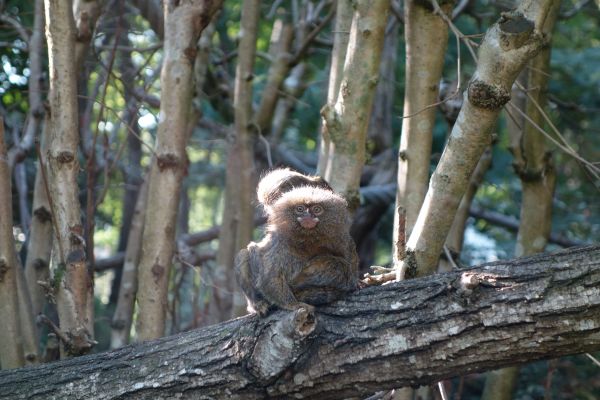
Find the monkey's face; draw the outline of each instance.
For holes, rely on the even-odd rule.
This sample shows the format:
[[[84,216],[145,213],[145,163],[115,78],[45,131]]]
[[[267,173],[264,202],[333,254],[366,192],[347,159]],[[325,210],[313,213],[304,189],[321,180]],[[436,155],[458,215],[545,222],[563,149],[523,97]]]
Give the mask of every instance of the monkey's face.
[[[299,204],[295,206],[294,212],[296,216],[296,219],[300,225],[304,229],[312,229],[316,227],[319,222],[319,215],[323,215],[323,207],[318,204]]]
[[[314,187],[299,187],[284,194],[275,202],[269,215],[269,230],[274,231],[291,238],[297,238],[303,236],[309,236],[316,239],[335,236],[348,228],[350,220],[346,201],[340,196],[328,190]]]

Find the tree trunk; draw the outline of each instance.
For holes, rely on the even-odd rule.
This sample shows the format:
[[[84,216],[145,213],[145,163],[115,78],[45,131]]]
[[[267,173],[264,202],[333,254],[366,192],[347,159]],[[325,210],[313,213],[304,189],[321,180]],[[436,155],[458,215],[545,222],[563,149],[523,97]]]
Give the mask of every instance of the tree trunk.
[[[38,160],[33,195],[33,215],[29,238],[27,245],[27,255],[25,265],[25,273],[28,290],[32,304],[32,311],[35,316],[43,311],[46,300],[46,294],[44,288],[37,282],[48,282],[49,276],[49,269],[52,246],[53,231],[51,210],[48,199],[46,186],[43,173],[41,169],[45,167]],[[46,122],[42,130],[40,150],[40,154],[44,154],[47,149],[46,145],[48,141],[46,137],[48,128],[48,122]]]
[[[236,72],[234,93],[235,125],[235,138],[229,149],[227,163],[225,196],[221,231],[219,237],[219,246],[216,268],[213,281],[213,296],[209,305],[209,314],[207,323],[211,324],[229,319],[233,315],[245,314],[245,300],[241,293],[234,293],[236,287],[233,269],[235,255],[252,240],[254,209],[253,202],[255,189],[253,139],[255,135],[252,123],[252,86],[258,24],[260,13],[260,0],[244,0],[242,7],[241,26],[243,33],[238,46],[238,61]]]
[[[515,252],[516,257],[531,255],[544,251],[551,231],[553,194],[556,176],[550,152],[547,150],[546,139],[533,125],[524,118],[520,118],[523,124],[521,128],[511,131],[511,142],[518,145],[511,149],[515,158],[513,164],[517,173],[520,177],[523,191],[519,227]],[[550,68],[550,42],[530,61],[526,80],[527,96],[524,107],[526,115],[539,126],[545,126],[541,108],[546,104],[546,92]],[[519,367],[515,366],[492,372],[487,376],[482,398],[484,400],[511,400],[518,381]],[[551,35],[561,2],[557,2],[550,10],[543,29],[544,34]],[[517,114],[513,108],[511,115]]]
[[[336,104],[340,83],[341,82],[348,45],[350,37],[350,32],[353,16],[353,8],[351,0],[338,0],[336,3],[336,17],[334,29],[334,37],[329,78],[327,100],[327,104]],[[329,162],[331,139],[328,130],[327,124],[322,124],[321,141],[319,151],[319,156],[317,170],[317,174],[324,178],[327,166]]]
[[[76,29],[75,58],[76,71],[82,71],[83,63],[85,59],[93,36],[97,21],[101,11],[101,2],[97,0],[73,0],[73,13]],[[112,4],[113,8],[116,4]]]
[[[6,146],[4,139],[4,121],[0,117],[0,187],[4,189],[0,191],[0,318],[1,322],[0,327],[0,365],[3,369],[16,368],[24,365],[23,345],[21,336],[19,308],[17,289],[17,272],[18,264],[13,234],[13,227],[11,177]]]
[[[390,2],[385,0],[375,2],[360,0],[353,3],[354,11],[342,77],[337,97],[335,103],[327,103],[321,111],[324,125],[330,140],[327,162],[324,168],[324,177],[334,189],[345,197],[353,211],[357,209],[359,204],[359,187],[361,174],[366,155],[366,139],[373,98],[379,77],[379,67]]]
[[[138,286],[145,289],[138,292],[138,303],[139,307],[138,330],[140,341],[164,336],[169,276],[175,247],[176,221],[182,180],[187,170],[188,159],[185,150],[188,138],[187,122],[190,109],[193,84],[191,79],[196,51],[196,43],[201,33],[220,5],[220,1],[208,2],[197,0],[182,2],[171,0],[164,2],[165,28],[164,58],[161,76],[161,88],[162,92],[160,108],[161,120],[158,127],[157,140],[149,178],[148,201],[144,228],[142,256],[139,267]]]
[[[406,247],[406,257],[398,270],[397,278],[426,275],[434,270],[459,204],[467,188],[469,179],[483,152],[491,140],[491,132],[501,109],[510,98],[510,89],[520,71],[528,60],[538,52],[545,43],[545,38],[540,31],[549,10],[557,0],[522,1],[515,12],[504,13],[500,20],[489,29],[479,49],[479,58],[476,72],[469,83],[464,103],[438,165],[430,181],[430,185],[422,207]]]
[[[429,175],[434,122],[437,107],[431,107],[438,101],[438,92],[448,40],[448,26],[441,16],[435,13],[429,2],[410,0],[405,2],[404,13],[406,49],[406,64],[403,120],[398,159],[398,183],[394,224],[394,244],[400,234],[410,235],[425,196]],[[447,15],[451,13],[454,1],[444,1],[442,11]],[[401,213],[405,216],[404,232],[398,232],[403,228],[399,226]]]
[[[138,265],[140,258],[141,252],[148,191],[148,186],[146,181],[141,185],[135,207],[132,215],[131,226],[128,233],[127,246],[124,259],[117,302],[111,323],[111,338],[110,345],[111,349],[119,348],[129,343],[129,338],[132,324],[135,300],[137,291],[138,275]]]
[[[361,290],[333,304],[317,309],[316,320],[306,320],[306,314],[280,311],[264,319],[248,316],[206,328],[110,352],[20,370],[0,372],[0,399],[73,399],[87,397],[98,399],[163,399],[177,397],[195,399],[224,398],[233,399],[300,398],[338,399],[365,396],[384,389],[437,382],[458,375],[564,355],[600,350],[600,245],[552,254],[496,263],[473,268]]]
[[[63,343],[66,355],[79,355],[89,351],[92,345],[93,329],[93,285],[86,266],[86,247],[81,219],[77,179],[80,168],[77,155],[79,138],[78,130],[77,89],[74,51],[76,34],[70,0],[45,0],[45,20],[53,22],[46,24],[46,36],[48,44],[50,83],[49,101],[50,105],[48,148],[45,159],[50,192],[49,197],[55,232],[52,278],[54,282],[54,289],[61,330],[70,338],[69,343]]]

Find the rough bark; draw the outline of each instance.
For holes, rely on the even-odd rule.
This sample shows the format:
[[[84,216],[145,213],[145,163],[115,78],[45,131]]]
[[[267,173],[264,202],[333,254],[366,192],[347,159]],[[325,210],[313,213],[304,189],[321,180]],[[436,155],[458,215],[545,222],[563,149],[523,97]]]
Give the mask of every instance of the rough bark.
[[[50,87],[49,99],[50,107],[48,147],[44,161],[48,174],[51,211],[54,221],[55,235],[52,277],[61,330],[70,338],[64,349],[67,355],[77,355],[87,352],[91,347],[91,339],[93,335],[93,287],[86,265],[86,251],[80,212],[79,193],[77,182],[79,167],[77,152],[79,139],[78,130],[77,91],[74,50],[76,34],[70,0],[45,0],[45,20],[53,22],[46,24],[46,36],[48,44]]]
[[[148,186],[145,181],[140,188],[137,200],[131,221],[131,226],[129,230],[122,272],[116,305],[111,324],[111,340],[110,345],[112,349],[121,347],[129,343],[129,338],[133,317],[134,306],[137,290],[138,265],[141,253],[148,190]]]
[[[334,104],[336,103],[343,72],[350,34],[353,15],[353,8],[351,0],[338,0],[336,3],[336,13],[334,31],[334,39],[332,53],[328,87],[327,104]],[[319,156],[317,168],[317,174],[323,177],[325,173],[329,160],[331,138],[326,124],[323,124],[321,131],[321,141],[319,149]]]
[[[474,268],[360,290],[343,300],[317,310],[315,322],[306,320],[305,315],[280,311],[264,319],[248,316],[210,327],[114,351],[21,370],[0,372],[0,399],[73,399],[87,397],[106,399],[227,398],[231,399],[290,398],[337,399],[364,396],[383,389],[436,382],[453,376],[536,360],[600,350],[600,245],[546,255],[489,264]]]
[[[9,166],[6,145],[4,141],[4,121],[0,117],[0,189],[0,237],[0,321],[0,338],[0,365],[3,369],[16,368],[24,365],[23,345],[21,334],[19,308],[17,289],[17,272],[18,264],[12,228],[13,215],[12,210],[11,170]]]
[[[252,239],[254,208],[253,204],[255,186],[253,141],[255,136],[255,131],[252,125],[252,86],[258,24],[260,13],[260,0],[244,0],[242,7],[241,24],[242,35],[238,48],[238,61],[234,86],[234,105],[235,135],[229,149],[227,163],[225,196],[221,231],[219,237],[219,248],[217,256],[217,265],[213,280],[213,295],[209,308],[208,324],[227,320],[233,315],[245,314],[245,299],[240,292],[233,294],[236,287],[233,272],[234,258],[238,251],[247,245]]]
[[[546,41],[541,29],[548,11],[556,0],[522,1],[516,11],[504,14],[488,31],[480,47],[478,65],[475,73],[468,85],[463,105],[436,170],[431,178],[429,188],[422,207],[406,247],[407,255],[398,271],[397,277],[426,275],[436,268],[438,259],[460,201],[467,188],[469,179],[484,150],[491,143],[491,132],[501,109],[510,98],[510,89],[517,76],[527,61],[539,51]]]
[[[44,289],[38,282],[48,282],[49,276],[49,269],[52,246],[53,232],[51,208],[48,199],[42,168],[44,168],[38,160],[33,195],[33,216],[29,239],[27,246],[27,256],[25,264],[25,273],[28,290],[32,304],[32,311],[35,316],[43,311],[46,300],[46,293]],[[47,143],[48,121],[46,121],[42,130],[40,150],[40,154],[45,154],[47,149]]]
[[[410,235],[425,196],[429,176],[432,142],[436,108],[431,106],[437,102],[438,98],[439,83],[441,78],[448,37],[448,26],[442,17],[436,14],[429,3],[415,0],[411,0],[404,3],[404,28],[406,40],[406,65],[403,119],[398,158],[398,184],[394,217],[394,239],[393,243],[397,243],[398,235]],[[441,7],[445,14],[451,13],[453,1],[445,1]],[[399,232],[400,214],[405,216],[404,232]]]
[[[551,229],[553,195],[556,177],[551,154],[548,150],[545,137],[529,122],[521,117],[522,127],[509,132],[512,143],[517,145],[511,148],[515,158],[513,165],[521,180],[522,190],[522,201],[515,253],[517,257],[543,252],[548,241]],[[550,67],[550,42],[530,61],[526,81],[528,92],[523,108],[527,116],[540,127],[544,125],[541,108],[546,104],[546,92]],[[519,367],[511,367],[492,372],[487,376],[482,398],[484,400],[511,400],[518,381]],[[542,31],[550,36],[558,13],[560,2],[556,2],[549,12]]]
[[[347,199],[352,210],[358,208],[360,178],[366,155],[366,139],[373,98],[379,77],[379,67],[390,2],[385,0],[375,2],[359,0],[353,3],[354,11],[342,77],[337,97],[335,103],[327,103],[321,111],[324,124],[330,139],[327,162],[324,168],[324,177],[334,189]]]
[[[138,293],[139,317],[138,333],[141,340],[156,338],[164,335],[169,275],[175,247],[176,220],[182,181],[187,169],[188,162],[185,148],[188,137],[187,121],[191,103],[193,62],[196,54],[196,44],[200,35],[220,5],[220,1],[207,2],[200,0],[182,2],[172,0],[164,2],[165,28],[164,58],[161,76],[161,88],[162,92],[160,108],[161,119],[159,123],[155,150],[149,177],[148,200],[144,229],[142,257],[140,262],[138,285],[146,289]]]

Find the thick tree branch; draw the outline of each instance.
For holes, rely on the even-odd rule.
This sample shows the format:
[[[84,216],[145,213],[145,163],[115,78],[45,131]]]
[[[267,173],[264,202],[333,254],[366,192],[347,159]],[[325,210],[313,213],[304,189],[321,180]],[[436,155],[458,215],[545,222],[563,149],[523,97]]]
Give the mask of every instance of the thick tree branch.
[[[200,399],[213,398],[245,399],[305,397],[331,399],[364,396],[383,389],[436,382],[453,376],[564,355],[600,350],[600,245],[566,250],[560,253],[494,263],[474,268],[362,290],[330,306],[319,308],[314,322],[304,316],[280,311],[262,320],[252,315],[203,329],[123,348],[115,351],[72,359],[35,367],[0,372],[0,399],[73,399],[87,397],[98,399],[162,399],[175,397]],[[278,355],[276,362],[259,362],[265,354]]]

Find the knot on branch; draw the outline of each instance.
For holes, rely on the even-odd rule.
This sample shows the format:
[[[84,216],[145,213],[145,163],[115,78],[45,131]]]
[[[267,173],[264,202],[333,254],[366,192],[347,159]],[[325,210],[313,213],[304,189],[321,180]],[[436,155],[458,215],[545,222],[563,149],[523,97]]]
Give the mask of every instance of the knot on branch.
[[[498,23],[500,35],[500,45],[505,50],[516,49],[521,47],[530,39],[535,27],[534,23],[526,18],[522,14],[515,12],[506,12],[501,14],[501,17]]]
[[[75,157],[73,153],[69,151],[62,151],[57,154],[55,158],[59,163],[64,164],[69,163],[74,161]]]
[[[510,99],[510,93],[505,89],[497,85],[493,85],[477,79],[473,79],[469,84],[468,89],[468,99],[474,106],[489,110],[497,110],[503,107]]]
[[[0,281],[1,283],[4,279],[4,277],[9,270],[9,268],[8,261],[3,257],[1,258],[0,259]]]
[[[281,319],[268,322],[268,326],[263,330],[258,339],[249,360],[248,369],[261,383],[267,383],[278,376],[293,365],[296,360],[305,352],[310,342],[307,338],[316,329],[316,319],[313,311],[302,307],[294,311],[286,313]]]
[[[49,222],[52,220],[52,216],[50,212],[46,207],[42,206],[40,206],[33,211],[33,215],[38,219],[40,223],[44,223]]]
[[[160,171],[162,172],[166,169],[177,169],[181,164],[180,160],[178,156],[172,153],[168,153],[157,157],[157,164]]]

